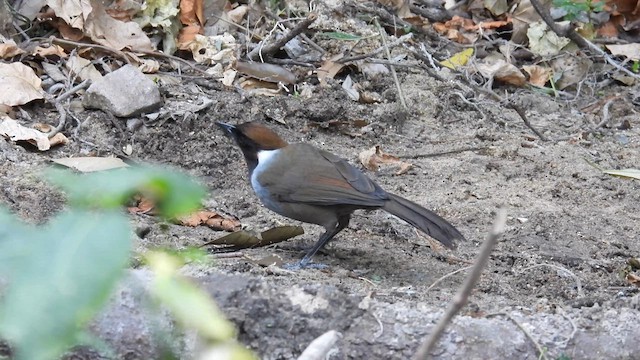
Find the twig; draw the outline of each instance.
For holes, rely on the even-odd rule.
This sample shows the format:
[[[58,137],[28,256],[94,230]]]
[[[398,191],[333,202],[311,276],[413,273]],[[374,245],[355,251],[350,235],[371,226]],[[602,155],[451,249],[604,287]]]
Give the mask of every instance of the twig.
[[[578,45],[581,49],[588,49],[605,59],[605,61],[620,71],[636,79],[640,79],[640,75],[636,74],[622,66],[596,45],[583,37],[576,32],[571,25],[562,27],[555,23],[555,22],[551,16],[546,10],[539,0],[531,0],[531,4],[543,20],[549,27],[553,31],[560,36],[568,38]]]
[[[46,96],[47,101],[53,105],[54,105],[60,116],[58,124],[48,135],[48,138],[51,138],[62,130],[66,125],[66,121],[67,113],[62,104],[62,102],[71,96],[79,91],[88,87],[91,83],[89,79],[88,79],[75,86],[70,89],[56,98],[52,98],[51,96]]]
[[[253,60],[268,58],[274,54],[282,47],[292,39],[307,29],[317,18],[317,14],[311,13],[304,20],[299,23],[286,34],[284,36],[272,43],[267,45],[262,44],[251,51],[247,56],[249,59]]]
[[[326,54],[326,51],[316,43],[312,40],[305,34],[301,32],[300,36],[308,45],[323,55]],[[265,14],[274,20],[278,21],[280,20],[277,15],[274,14],[271,10],[267,9],[266,8],[265,13]],[[284,26],[291,30],[294,27],[285,23]]]
[[[599,128],[603,127],[608,123],[610,118],[609,115],[609,109],[611,105],[617,98],[618,97],[615,97],[607,101],[603,107],[603,111],[602,120],[596,125],[596,129]]]
[[[468,147],[464,148],[446,151],[430,153],[401,156],[397,156],[400,158],[413,159],[424,158],[428,158],[448,155],[460,153],[470,151],[475,151],[484,150],[489,147]]]
[[[492,229],[485,240],[473,266],[464,283],[457,293],[454,297],[445,313],[433,330],[430,336],[423,343],[413,357],[413,360],[428,359],[433,348],[446,327],[466,303],[471,292],[479,279],[482,272],[488,261],[493,248],[496,243],[498,238],[503,231],[506,223],[506,210],[499,209]]]
[[[453,94],[458,96],[461,100],[462,101],[468,105],[473,107],[477,112],[481,114],[482,118],[482,122],[487,120],[487,115],[482,111],[478,105],[465,98],[463,94],[459,92],[455,91],[457,92],[453,92]]]
[[[411,39],[413,35],[412,33],[408,33],[395,40],[391,42],[385,46],[383,41],[383,45],[376,49],[368,53],[360,55],[342,58],[336,61],[339,63],[345,63],[358,60],[369,58],[374,56],[384,51],[388,48],[389,49],[393,48]]]
[[[566,312],[561,306],[557,305],[556,304],[556,308],[560,310],[561,315],[571,324],[572,328],[572,332],[562,346],[566,347],[570,341],[574,338],[576,333],[577,333],[578,328],[574,321],[570,318]]]
[[[538,264],[531,266],[525,268],[520,271],[522,273],[528,270],[530,270],[539,267],[548,267],[561,271],[565,272],[575,279],[577,291],[579,297],[584,297],[585,295],[583,291],[582,285],[581,281],[579,277],[569,270],[563,267],[557,265],[541,263],[542,264]]]
[[[392,64],[389,67],[396,86],[401,105],[407,111],[409,110],[407,105],[403,91],[396,73],[395,68]],[[392,59],[390,50],[387,44],[386,39],[386,35],[384,31],[380,25],[378,19],[374,18],[375,24],[380,34],[380,37],[384,47],[388,60]]]
[[[540,132],[535,128],[533,126],[529,121],[524,110],[518,105],[513,102],[514,101],[510,101],[505,105],[508,107],[516,111],[523,121],[525,125],[526,126],[536,135],[543,141],[548,141],[548,139]]]
[[[512,316],[506,312],[502,312],[500,313],[490,314],[486,317],[500,316],[504,316],[515,324],[525,335],[535,346],[539,354],[539,358],[542,359],[549,360],[545,353],[545,351],[542,347],[538,342],[526,328],[516,320]]]
[[[461,268],[452,272],[449,273],[443,276],[438,279],[424,291],[425,293],[432,289],[433,288],[442,281],[448,278],[449,277],[461,272],[469,269],[473,267],[471,266],[466,266],[468,267]]]

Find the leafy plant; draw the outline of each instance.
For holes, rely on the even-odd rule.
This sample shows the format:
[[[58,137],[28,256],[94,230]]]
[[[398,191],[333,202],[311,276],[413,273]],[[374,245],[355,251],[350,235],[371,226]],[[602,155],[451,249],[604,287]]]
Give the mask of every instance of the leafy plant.
[[[558,9],[564,12],[564,18],[569,21],[578,20],[585,23],[590,23],[589,18],[592,13],[602,12],[604,9],[605,2],[601,1],[585,0],[587,1],[565,0],[553,0],[553,6]]]
[[[132,228],[120,207],[135,193],[142,193],[155,202],[161,216],[172,217],[196,209],[204,192],[203,188],[183,174],[155,167],[141,167],[82,175],[58,170],[49,173],[49,178],[65,190],[70,201],[69,209],[53,217],[48,224],[39,227],[27,225],[0,208],[0,277],[5,284],[0,302],[0,336],[12,345],[15,359],[56,359],[69,347],[89,338],[84,331],[85,326],[107,301],[111,292],[122,275],[130,255]],[[161,303],[172,309],[184,302],[193,306],[174,311],[178,320],[185,317],[206,319],[219,332],[204,333],[208,338],[214,335],[217,341],[231,341],[235,330],[222,316],[206,294],[175,275],[179,263],[169,254],[155,254],[150,263],[158,276],[151,290]],[[246,350],[235,344],[235,355],[244,354],[241,359],[250,358]],[[194,326],[201,332],[202,324],[183,322],[186,326]]]

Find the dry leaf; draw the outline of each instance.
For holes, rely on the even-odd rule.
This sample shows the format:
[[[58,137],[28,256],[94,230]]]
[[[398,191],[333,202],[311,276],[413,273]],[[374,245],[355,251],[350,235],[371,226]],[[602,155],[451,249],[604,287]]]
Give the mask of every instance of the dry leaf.
[[[402,161],[398,157],[390,155],[385,153],[381,150],[381,146],[377,145],[364,151],[359,154],[359,159],[365,168],[372,171],[378,171],[381,164],[390,164],[399,166],[399,169],[396,173],[396,175],[401,175],[407,172],[412,166],[412,164]]]
[[[555,85],[558,89],[562,90],[570,86],[577,84],[586,78],[587,75],[592,64],[592,61],[585,57],[579,57],[566,53],[560,57],[556,57],[551,64],[554,71]]]
[[[21,105],[25,104],[33,100],[43,98],[43,91],[41,87],[41,80],[30,67],[18,62],[8,64],[0,63],[0,89],[0,104],[12,106]]]
[[[547,82],[549,81],[552,71],[550,68],[544,67],[537,65],[524,65],[523,69],[529,76],[529,83],[536,86],[540,87],[544,87]]]
[[[33,50],[32,54],[40,57],[57,56],[61,58],[66,58],[68,55],[61,46],[55,45],[46,45],[38,46]]]
[[[89,1],[83,0],[47,0],[46,3],[54,12],[57,17],[61,19],[72,28],[83,30],[87,16],[92,12],[93,8]]]
[[[342,69],[345,65],[336,61],[343,57],[342,53],[334,56],[329,59],[324,60],[322,64],[316,71],[318,79],[321,84],[325,85],[327,79],[333,79]]]
[[[229,11],[228,11],[226,15],[227,15],[228,19],[234,23],[239,24],[241,24],[245,15],[246,15],[250,8],[246,5],[241,5]]]
[[[635,286],[640,287],[640,276],[636,275],[632,273],[628,273],[625,278],[628,283]]]
[[[280,226],[262,232],[259,237],[246,231],[237,231],[206,243],[201,246],[216,245],[228,245],[228,248],[239,249],[264,246],[284,241],[299,235],[304,234],[303,228],[298,226]]]
[[[128,22],[119,21],[111,17],[105,10],[99,1],[92,1],[93,10],[86,18],[84,29],[85,34],[90,37],[93,41],[99,44],[120,50],[125,49],[136,51],[153,51],[151,41],[137,23],[132,21]]]
[[[519,69],[513,65],[500,58],[490,57],[486,57],[483,61],[476,64],[476,68],[485,78],[498,80],[516,86],[521,86],[526,83],[526,79]]]
[[[624,56],[629,59],[635,61],[640,60],[640,43],[631,43],[618,45],[613,44],[609,45],[605,45],[612,55],[620,55]]]
[[[56,133],[53,137],[49,138],[50,146],[51,147],[53,147],[59,145],[65,145],[69,143],[68,139],[64,134],[60,133]]]
[[[113,157],[74,157],[70,158],[66,158],[52,159],[53,162],[76,170],[82,172],[104,171],[119,168],[128,167],[130,166],[119,158]]]
[[[26,141],[38,147],[38,150],[43,151],[50,149],[50,142],[46,134],[34,129],[25,127],[21,125],[16,121],[5,115],[0,118],[0,135],[4,136],[15,142],[18,141]]]
[[[469,48],[455,54],[448,59],[441,61],[441,65],[454,70],[459,67],[466,65],[470,59],[474,52],[474,48]]]
[[[5,39],[1,34],[0,36],[0,41],[3,41],[0,44],[0,58],[10,58],[25,53],[25,51],[19,48],[15,42],[15,41],[9,39]]]
[[[227,33],[222,35],[206,36],[196,34],[193,41],[186,44],[180,44],[180,48],[190,50],[195,61],[199,63],[203,63],[212,65],[217,63],[228,64],[232,63],[237,59],[235,54],[237,47],[236,39],[231,35]]]
[[[86,80],[90,80],[93,82],[100,80],[103,76],[95,67],[92,62],[88,60],[77,55],[72,55],[65,64],[66,68],[73,74],[78,77],[83,81]]]
[[[248,62],[237,61],[235,64],[235,69],[239,72],[263,81],[276,83],[293,84],[297,81],[295,74],[283,67],[278,65],[256,62],[246,63]]]
[[[553,30],[549,29],[545,22],[540,21],[530,24],[527,33],[529,41],[529,49],[535,54],[545,57],[558,54],[564,47],[570,43],[570,39],[558,36]]]
[[[184,216],[178,218],[180,224],[187,226],[194,227],[201,225],[206,225],[215,230],[234,231],[239,229],[241,225],[237,219],[226,218],[219,214],[211,211],[203,210]]]
[[[151,199],[145,198],[140,195],[137,195],[133,197],[136,202],[136,206],[128,207],[127,210],[132,214],[152,214],[155,207],[155,203]]]

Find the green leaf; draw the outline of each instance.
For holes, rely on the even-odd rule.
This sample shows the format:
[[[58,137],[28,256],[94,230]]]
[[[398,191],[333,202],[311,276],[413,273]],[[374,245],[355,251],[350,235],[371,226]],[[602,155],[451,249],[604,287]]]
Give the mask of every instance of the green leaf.
[[[199,334],[208,340],[224,342],[233,338],[235,334],[235,330],[232,324],[227,321],[217,306],[205,292],[176,274],[178,269],[182,264],[179,258],[163,252],[151,252],[146,255],[147,262],[156,275],[152,285],[151,292],[161,304],[169,309],[176,319],[184,328],[197,330]]]
[[[356,41],[364,39],[362,38],[364,37],[341,32],[326,32],[321,34],[321,35],[331,39],[346,41]]]
[[[156,208],[162,216],[173,217],[187,213],[198,208],[200,204],[200,200],[205,194],[205,189],[186,175],[174,170],[152,167],[135,167],[85,174],[77,174],[67,170],[53,169],[49,172],[48,177],[52,182],[66,191],[72,206],[86,207],[93,208],[97,207],[109,209],[122,206],[134,193],[141,193],[155,202]]]
[[[131,231],[126,217],[119,211],[94,212],[83,210],[72,210],[59,215],[46,226],[37,228],[24,226],[15,220],[8,227],[19,231],[0,237],[0,248],[3,260],[8,259],[12,271],[0,266],[0,276],[9,280],[0,305],[0,334],[15,347],[15,359],[55,359],[70,346],[75,344],[83,326],[90,320],[106,301],[128,260]],[[5,213],[0,218],[0,222],[6,225],[8,217]]]
[[[632,178],[639,179],[640,179],[640,170],[638,169],[623,169],[621,170],[603,170],[604,173],[615,176]]]

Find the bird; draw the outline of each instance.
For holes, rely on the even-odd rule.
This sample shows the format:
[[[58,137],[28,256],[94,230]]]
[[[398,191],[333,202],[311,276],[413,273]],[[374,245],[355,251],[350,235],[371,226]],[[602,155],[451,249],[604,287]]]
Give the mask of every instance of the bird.
[[[308,143],[288,143],[275,132],[266,126],[256,122],[248,122],[236,125],[219,122],[215,122],[227,135],[234,140],[242,152],[247,166],[250,183],[256,195],[265,207],[282,216],[307,223],[316,224],[324,227],[325,231],[311,248],[298,263],[288,264],[289,269],[299,269],[319,264],[312,264],[312,257],[342,230],[348,226],[352,213],[359,209],[372,210],[381,209],[400,218],[438,241],[448,248],[455,249],[457,240],[464,240],[464,236],[450,223],[435,213],[409,200],[386,191],[361,171],[346,160]]]

